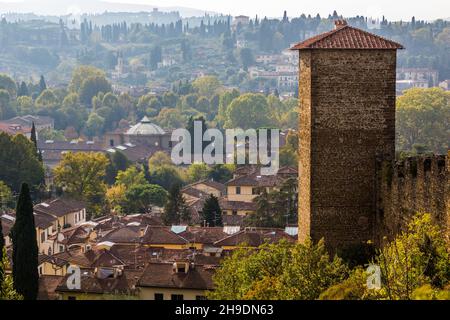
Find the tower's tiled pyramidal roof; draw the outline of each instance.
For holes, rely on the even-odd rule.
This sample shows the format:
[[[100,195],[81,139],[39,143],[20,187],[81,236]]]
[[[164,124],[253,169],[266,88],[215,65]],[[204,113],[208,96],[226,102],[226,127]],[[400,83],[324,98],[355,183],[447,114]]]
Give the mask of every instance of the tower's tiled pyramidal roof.
[[[403,49],[404,47],[400,44],[363,30],[349,26],[345,20],[337,20],[335,23],[335,29],[325,33],[320,34],[297,44],[290,49],[294,50],[317,49]]]

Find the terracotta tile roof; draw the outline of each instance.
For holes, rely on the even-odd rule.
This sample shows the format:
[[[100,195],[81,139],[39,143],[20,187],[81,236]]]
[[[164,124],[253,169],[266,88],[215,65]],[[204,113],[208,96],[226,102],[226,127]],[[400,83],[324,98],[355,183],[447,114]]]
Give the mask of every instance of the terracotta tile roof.
[[[216,246],[237,246],[241,244],[245,244],[250,247],[258,247],[266,242],[271,243],[275,243],[283,239],[292,242],[296,241],[295,237],[290,236],[282,230],[276,229],[253,229],[249,230],[244,230],[229,236],[213,244]]]
[[[290,49],[294,50],[315,49],[395,49],[403,49],[404,47],[400,44],[369,32],[347,25],[346,22],[341,21],[336,23],[336,28],[328,32],[320,34],[297,44]]]
[[[150,263],[144,271],[136,286],[145,287],[172,288],[205,290],[210,290],[214,288],[212,278],[215,268],[201,265],[190,266],[188,273],[174,272],[172,263]]]
[[[61,241],[57,241],[59,242],[66,245],[81,244],[86,242],[89,238],[90,232],[89,232],[82,226],[76,226],[66,229],[65,229],[60,232],[64,235],[64,239]]]
[[[123,270],[121,275],[115,277],[111,277],[103,279],[97,277],[92,269],[81,270],[81,290],[69,290],[66,285],[67,279],[69,275],[65,276],[57,287],[55,292],[77,292],[97,294],[124,294],[131,295],[135,294],[135,285],[142,273],[142,270]]]
[[[10,135],[14,135],[19,134],[27,135],[27,134],[31,133],[31,127],[25,127],[18,124],[0,123],[0,132],[4,132]]]
[[[38,204],[34,206],[34,210],[39,213],[45,213],[57,217],[61,217],[70,213],[76,212],[86,208],[85,204],[83,202],[75,200],[63,198],[59,198],[53,200]]]
[[[181,188],[181,193],[199,199],[204,199],[208,198],[209,195],[206,193],[191,186],[187,186],[182,189]]]
[[[182,236],[178,235],[171,231],[169,227],[151,226],[147,226],[144,234],[142,238],[142,244],[162,245],[166,244],[183,245],[189,242],[185,239]]]
[[[243,226],[244,224],[244,220],[245,216],[239,215],[222,215],[222,221],[224,226]]]
[[[52,226],[56,219],[55,217],[46,213],[37,211],[35,209],[34,215],[35,227],[37,227],[41,229],[46,229]]]
[[[141,227],[142,226],[146,226],[148,225],[155,226],[162,226],[163,224],[162,220],[160,217],[149,215],[151,214],[136,214],[134,215],[130,215],[124,216],[120,218],[120,222],[125,224],[134,223],[139,223]]]
[[[226,189],[225,185],[216,181],[209,179],[205,179],[188,185],[188,187],[194,187],[195,189],[195,186],[203,184],[211,188],[213,188],[221,192],[222,193],[224,193]]]
[[[137,243],[139,242],[141,237],[140,236],[141,228],[143,227],[137,226],[127,226],[123,227],[119,227],[121,228],[114,229],[98,240],[98,242],[111,241],[109,242],[118,243]]]
[[[188,227],[185,231],[179,234],[181,236],[189,241],[189,242],[194,243],[212,244],[217,241],[223,239],[229,235],[224,232],[222,227],[213,227],[209,228],[197,227]]]
[[[33,122],[36,126],[45,125],[53,125],[54,121],[51,117],[45,116],[30,115],[26,115],[24,116],[17,116],[13,118],[6,120],[5,120],[1,122],[12,124],[18,124],[24,127],[30,127],[31,129]]]
[[[261,175],[261,171],[260,168],[248,168],[247,170],[241,169],[240,174],[236,175],[235,171],[235,177],[226,183],[227,186],[242,186],[265,187],[271,187],[280,186],[283,182],[285,180],[290,177],[297,177],[298,172],[295,168],[291,167],[283,167],[279,169],[276,175]]]
[[[230,201],[225,199],[221,199],[219,200],[220,208],[223,210],[237,210],[242,211],[240,210],[252,211],[256,211],[257,207],[257,204],[253,202],[234,201]]]
[[[50,258],[56,258],[65,261],[83,268],[89,268],[95,260],[96,259],[98,254],[96,253],[92,250],[86,251],[88,252],[83,253],[80,248],[75,248],[77,249],[72,249],[61,253],[55,254]]]
[[[39,254],[38,257],[38,264],[49,263],[60,268],[64,266],[69,265],[69,263],[67,260],[59,258],[55,256],[51,256],[44,254]]]
[[[55,141],[47,140],[49,141],[42,140],[38,140],[37,145],[38,149],[43,150],[65,151],[70,152],[68,151],[97,152],[103,151],[103,144],[100,142],[94,141],[96,142],[80,141],[75,142],[67,141]]]

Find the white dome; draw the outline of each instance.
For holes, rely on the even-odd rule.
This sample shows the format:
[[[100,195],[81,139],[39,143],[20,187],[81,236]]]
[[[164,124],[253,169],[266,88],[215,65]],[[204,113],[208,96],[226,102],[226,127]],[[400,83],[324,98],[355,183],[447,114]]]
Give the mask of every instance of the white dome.
[[[161,135],[165,134],[165,132],[162,128],[155,124],[151,123],[149,119],[145,116],[140,122],[130,128],[126,133],[126,134],[131,135]]]

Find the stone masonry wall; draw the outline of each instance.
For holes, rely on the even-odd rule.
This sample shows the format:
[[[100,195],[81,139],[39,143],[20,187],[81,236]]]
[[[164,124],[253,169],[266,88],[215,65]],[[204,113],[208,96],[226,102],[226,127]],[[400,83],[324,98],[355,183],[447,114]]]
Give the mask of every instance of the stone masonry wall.
[[[377,216],[377,224],[378,245],[383,243],[383,237],[390,239],[405,228],[408,221],[417,213],[427,213],[431,214],[435,222],[445,230],[449,241],[450,225],[450,153],[446,156],[412,157],[405,160],[394,163],[391,161],[379,161],[379,194]]]
[[[300,50],[299,94],[300,92],[299,171],[299,240],[303,241],[309,236],[315,241],[324,238],[329,249],[335,251],[350,245],[361,244],[374,239],[377,199],[377,157],[381,156],[385,159],[393,159],[395,155],[395,94],[396,50],[332,50]]]

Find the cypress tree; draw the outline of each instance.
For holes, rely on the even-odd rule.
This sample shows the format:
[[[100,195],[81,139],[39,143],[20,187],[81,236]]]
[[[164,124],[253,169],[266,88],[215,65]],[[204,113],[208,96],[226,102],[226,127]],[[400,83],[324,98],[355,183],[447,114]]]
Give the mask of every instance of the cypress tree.
[[[23,96],[27,96],[29,95],[29,91],[27,86],[25,82],[23,81],[22,81],[19,87],[19,89],[17,95],[18,97]]]
[[[216,227],[221,226],[223,225],[222,220],[222,211],[219,203],[218,198],[211,194],[206,200],[203,206],[202,213],[202,217],[203,221],[205,221],[207,226],[212,227]]]
[[[32,126],[30,139],[33,143],[35,147],[36,151],[37,154],[37,139],[36,130],[34,122],[33,121]]]
[[[42,74],[40,78],[39,87],[40,93],[44,92],[43,91],[47,89],[47,87],[44,76]]]
[[[13,247],[12,259],[13,265],[13,275],[14,289],[23,296],[25,300],[36,300],[38,292],[38,250],[33,212],[33,206],[28,185],[24,183],[22,185],[16,209],[16,220],[11,232],[11,236]]]
[[[173,184],[169,191],[168,200],[164,208],[163,221],[165,225],[169,225],[178,224],[181,222],[188,223],[190,222],[190,213],[188,209],[184,199],[181,193],[181,188],[179,184]]]

